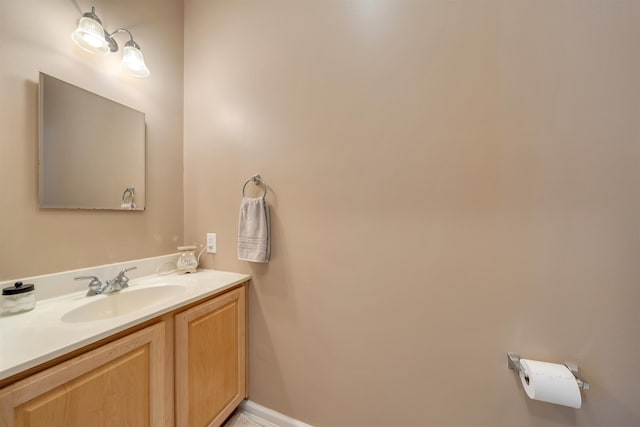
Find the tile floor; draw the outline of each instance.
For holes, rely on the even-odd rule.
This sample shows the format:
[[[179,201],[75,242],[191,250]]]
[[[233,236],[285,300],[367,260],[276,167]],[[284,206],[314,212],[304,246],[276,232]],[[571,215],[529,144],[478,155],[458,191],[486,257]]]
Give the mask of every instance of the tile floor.
[[[222,427],[265,427],[261,424],[259,424],[248,417],[241,412],[237,410],[226,422]]]

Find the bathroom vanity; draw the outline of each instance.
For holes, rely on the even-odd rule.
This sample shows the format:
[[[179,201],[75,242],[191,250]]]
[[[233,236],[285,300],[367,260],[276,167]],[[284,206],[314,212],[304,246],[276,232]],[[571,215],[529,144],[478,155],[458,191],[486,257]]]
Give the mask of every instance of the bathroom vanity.
[[[88,297],[81,291],[40,302],[33,311],[14,316],[0,318],[0,426],[36,427],[105,425],[122,426],[219,426],[247,395],[247,290],[249,275],[201,270],[192,275],[155,276],[132,281],[130,287],[116,294]]]

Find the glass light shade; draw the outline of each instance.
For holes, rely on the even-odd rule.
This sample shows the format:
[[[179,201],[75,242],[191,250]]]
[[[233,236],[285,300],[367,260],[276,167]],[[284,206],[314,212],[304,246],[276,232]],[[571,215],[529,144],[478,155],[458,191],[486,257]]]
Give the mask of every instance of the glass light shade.
[[[84,16],[80,20],[78,26],[72,34],[73,41],[80,47],[92,53],[96,53],[104,55],[109,52],[109,47],[104,35],[104,30],[101,24],[92,18]]]
[[[123,56],[121,66],[131,74],[138,77],[146,77],[150,75],[150,71],[145,64],[142,52],[137,47],[125,45],[123,52]]]

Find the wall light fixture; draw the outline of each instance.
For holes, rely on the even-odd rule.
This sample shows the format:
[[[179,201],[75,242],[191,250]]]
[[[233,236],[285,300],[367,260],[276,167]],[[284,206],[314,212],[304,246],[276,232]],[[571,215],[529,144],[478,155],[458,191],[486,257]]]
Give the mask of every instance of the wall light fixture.
[[[92,7],[91,12],[84,13],[71,37],[73,41],[80,47],[87,51],[97,54],[104,55],[118,51],[118,45],[114,38],[115,34],[122,32],[128,33],[130,39],[124,44],[121,67],[133,75],[139,77],[148,77],[150,72],[145,63],[140,47],[134,40],[130,31],[124,28],[120,28],[110,33],[103,28],[101,21],[95,13],[95,7]]]

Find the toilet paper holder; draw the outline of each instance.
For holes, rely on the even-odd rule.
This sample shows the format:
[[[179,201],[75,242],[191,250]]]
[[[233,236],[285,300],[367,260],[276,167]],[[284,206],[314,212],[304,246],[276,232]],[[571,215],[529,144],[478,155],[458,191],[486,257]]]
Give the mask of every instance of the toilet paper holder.
[[[578,368],[575,364],[567,363],[563,363],[571,372],[575,378],[579,388],[585,390],[589,390],[590,386],[586,379],[579,374]],[[511,352],[507,353],[508,365],[509,369],[516,371],[520,376],[520,372],[524,374],[524,370],[520,362],[520,355]]]

